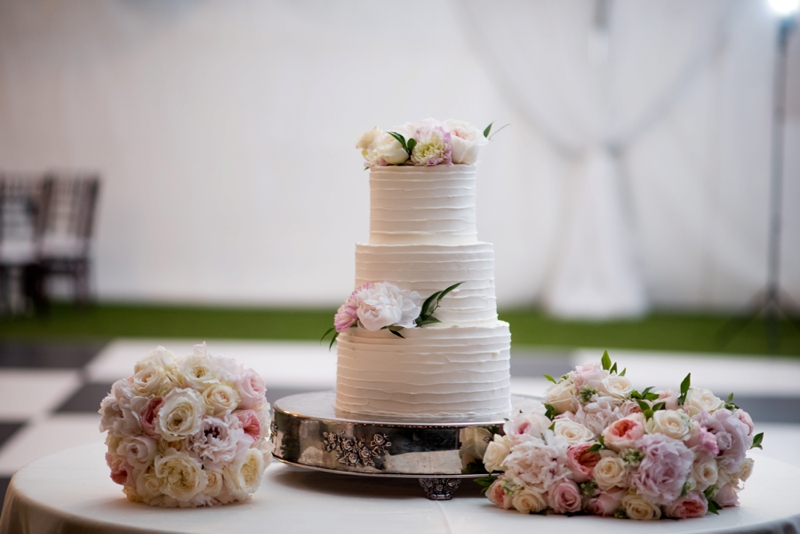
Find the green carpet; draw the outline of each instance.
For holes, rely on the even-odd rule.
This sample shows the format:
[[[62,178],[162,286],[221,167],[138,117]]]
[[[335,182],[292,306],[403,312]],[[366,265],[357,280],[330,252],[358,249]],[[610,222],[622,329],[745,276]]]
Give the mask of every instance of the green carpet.
[[[80,338],[109,339],[117,337],[177,337],[201,340],[220,338],[241,339],[318,340],[322,333],[332,325],[333,310],[266,309],[128,305],[104,304],[81,310],[61,304],[54,306],[48,318],[20,317],[0,320],[0,339],[73,339]],[[764,320],[753,321],[725,344],[717,336],[731,318],[727,316],[656,313],[642,320],[602,322],[568,321],[553,319],[533,309],[501,310],[500,318],[511,323],[512,336],[515,348],[527,345],[570,347],[586,347],[753,354],[800,355],[800,332],[787,322],[781,323],[780,347],[774,351],[769,350]]]

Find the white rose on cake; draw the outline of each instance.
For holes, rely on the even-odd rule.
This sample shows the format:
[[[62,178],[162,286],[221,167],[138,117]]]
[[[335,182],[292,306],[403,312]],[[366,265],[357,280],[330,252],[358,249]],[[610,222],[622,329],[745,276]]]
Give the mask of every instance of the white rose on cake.
[[[447,119],[443,124],[444,128],[451,134],[450,140],[452,148],[452,163],[457,164],[475,164],[481,147],[487,144],[488,140],[478,128],[464,121],[451,119]]]
[[[415,326],[414,320],[419,316],[421,309],[421,300],[418,293],[411,291],[405,291],[390,283],[376,283],[363,286],[357,294],[358,300],[357,316],[361,325],[369,331],[377,331],[385,327],[393,325],[410,328]]]
[[[384,132],[379,135],[368,148],[365,157],[367,161],[368,165],[384,166],[389,165],[397,165],[402,164],[409,159],[409,154],[401,145],[397,139],[388,133]]]

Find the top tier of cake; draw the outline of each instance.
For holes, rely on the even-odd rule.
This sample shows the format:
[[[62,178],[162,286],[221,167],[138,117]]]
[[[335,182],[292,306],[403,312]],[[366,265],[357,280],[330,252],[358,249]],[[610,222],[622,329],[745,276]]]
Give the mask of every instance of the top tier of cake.
[[[477,239],[475,208],[476,194],[476,171],[473,165],[439,165],[430,167],[408,166],[373,167],[370,174],[370,245],[397,245],[401,244],[452,245],[476,243]]]

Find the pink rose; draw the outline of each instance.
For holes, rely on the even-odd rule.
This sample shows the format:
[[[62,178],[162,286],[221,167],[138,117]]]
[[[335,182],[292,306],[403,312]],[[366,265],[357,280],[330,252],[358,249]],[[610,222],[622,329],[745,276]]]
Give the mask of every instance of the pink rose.
[[[541,439],[545,431],[552,423],[548,418],[541,414],[534,412],[528,413],[518,413],[515,417],[504,424],[504,433],[508,439],[513,444],[520,443],[521,441],[532,438]]]
[[[716,436],[700,425],[695,434],[688,440],[686,442],[686,446],[698,452],[704,452],[716,457],[719,453],[719,449]]]
[[[677,402],[678,394],[677,392],[671,389],[657,391],[659,397],[655,400],[653,404],[656,404],[660,402],[664,402],[666,410],[677,410],[678,406]]]
[[[261,435],[261,423],[257,413],[252,410],[241,410],[231,413],[239,419],[241,427],[245,434],[252,437],[256,441],[260,439]]]
[[[570,480],[563,480],[554,487],[549,489],[548,496],[548,505],[556,512],[561,514],[566,513],[572,513],[580,511],[582,503],[580,491],[576,483]]]
[[[617,510],[621,507],[621,501],[627,492],[625,489],[614,489],[606,491],[601,491],[596,497],[592,497],[587,503],[586,510],[594,515],[607,516],[613,516]]]
[[[592,447],[594,443],[581,443],[569,447],[567,451],[567,465],[572,472],[573,478],[577,483],[585,482],[592,478],[594,468],[601,458],[599,452],[590,452],[588,449]]]
[[[626,449],[634,448],[637,441],[643,437],[645,433],[645,424],[646,420],[644,415],[640,413],[636,413],[615,421],[603,431],[603,435],[605,446],[617,452]]]
[[[609,375],[608,371],[604,370],[600,363],[595,362],[584,365],[577,366],[575,371],[574,380],[574,385],[578,391],[585,386],[588,386],[600,390],[603,380]]]
[[[624,401],[619,407],[619,416],[624,417],[638,413],[642,413],[641,407],[639,406],[637,402],[628,400],[630,401]]]
[[[745,424],[748,428],[748,436],[752,436],[754,429],[754,424],[752,419],[748,413],[740,409],[736,409],[733,413],[738,417],[741,422]]]
[[[638,468],[631,474],[630,483],[644,497],[656,504],[668,504],[676,500],[681,494],[685,483],[693,465],[694,455],[682,442],[668,437],[662,434],[647,434],[637,442],[636,447],[643,453],[643,457]]]
[[[354,325],[358,320],[357,312],[359,303],[358,291],[366,286],[371,286],[373,285],[368,283],[352,292],[350,296],[347,300],[338,310],[334,318],[334,325],[336,332],[342,333]]]
[[[262,378],[252,369],[246,369],[241,375],[236,385],[241,398],[240,408],[245,409],[250,409],[266,401],[266,387]]]
[[[110,477],[114,483],[128,487],[135,487],[135,481],[133,477],[133,468],[124,457],[116,457],[107,452],[105,455],[106,463],[111,470]]]
[[[487,496],[489,500],[497,506],[504,509],[510,509],[512,505],[512,497],[506,493],[503,487],[503,479],[498,479],[491,485],[487,491]]]
[[[680,497],[675,501],[663,507],[663,511],[669,517],[680,519],[695,518],[702,517],[707,514],[708,506],[707,500],[702,493],[694,491],[683,497]]]
[[[154,397],[146,404],[141,414],[141,425],[145,434],[152,436],[158,436],[158,433],[155,427],[155,423],[160,409],[164,402],[163,397]]]
[[[720,451],[718,459],[719,466],[729,473],[737,473],[740,469],[746,457],[746,453],[752,444],[752,440],[749,435],[750,431],[749,427],[734,413],[726,409],[722,409],[715,412],[710,416],[715,419],[721,424],[724,431],[717,434],[716,436]]]
[[[739,505],[738,494],[739,488],[731,483],[729,483],[722,486],[714,496],[713,499],[719,506],[726,507],[734,507]]]

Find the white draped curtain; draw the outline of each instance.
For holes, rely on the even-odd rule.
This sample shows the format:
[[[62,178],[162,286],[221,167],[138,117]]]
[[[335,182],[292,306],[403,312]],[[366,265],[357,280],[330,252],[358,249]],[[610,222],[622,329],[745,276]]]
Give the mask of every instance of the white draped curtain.
[[[633,214],[624,188],[622,157],[630,142],[660,120],[694,79],[706,70],[723,44],[726,28],[735,4],[726,0],[707,1],[681,0],[655,3],[636,0],[531,1],[502,0],[489,3],[471,0],[458,9],[472,41],[521,117],[545,135],[556,151],[569,161],[567,196],[559,240],[551,260],[544,302],[549,311],[561,316],[599,318],[638,316],[646,311],[649,305],[633,235]]]

